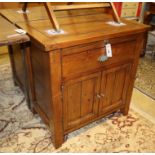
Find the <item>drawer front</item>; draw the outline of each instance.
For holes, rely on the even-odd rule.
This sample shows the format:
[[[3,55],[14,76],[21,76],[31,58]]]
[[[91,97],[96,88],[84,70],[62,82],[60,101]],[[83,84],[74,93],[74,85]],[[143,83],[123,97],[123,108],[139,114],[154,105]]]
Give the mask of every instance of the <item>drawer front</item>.
[[[108,41],[111,43],[112,47],[112,57],[107,60],[104,62],[102,62],[98,61],[98,59],[101,55],[105,55],[106,54],[104,46],[104,42],[97,42],[93,44],[86,46],[78,46],[73,48],[69,48],[65,51],[62,51],[62,72],[63,78],[65,78],[78,75],[79,74],[94,70],[99,69],[102,67],[107,67],[105,66],[109,65],[122,62],[128,60],[132,60],[134,57],[136,39],[133,36],[133,38],[122,41],[118,43],[114,41]]]
[[[122,9],[121,17],[135,17],[137,13],[137,9]]]

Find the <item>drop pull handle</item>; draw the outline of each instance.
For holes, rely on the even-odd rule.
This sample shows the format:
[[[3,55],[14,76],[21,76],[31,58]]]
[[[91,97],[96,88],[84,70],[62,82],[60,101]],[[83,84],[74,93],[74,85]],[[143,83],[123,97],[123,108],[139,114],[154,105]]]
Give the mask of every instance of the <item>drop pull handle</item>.
[[[108,58],[112,57],[112,48],[110,43],[107,42],[109,41],[105,41],[105,45],[104,46],[105,50],[105,54],[102,54],[102,55],[98,57],[98,61],[100,62],[104,62],[108,60]]]
[[[107,55],[101,55],[98,59],[99,62],[104,62],[108,60],[108,59]]]

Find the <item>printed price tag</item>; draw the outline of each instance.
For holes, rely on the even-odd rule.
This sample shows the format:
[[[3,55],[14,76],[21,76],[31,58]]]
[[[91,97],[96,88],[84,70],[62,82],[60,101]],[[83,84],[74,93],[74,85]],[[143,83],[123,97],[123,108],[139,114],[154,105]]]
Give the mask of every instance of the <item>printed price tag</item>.
[[[108,57],[112,57],[112,52],[111,43],[110,45],[109,43],[105,45],[106,49],[107,58]]]

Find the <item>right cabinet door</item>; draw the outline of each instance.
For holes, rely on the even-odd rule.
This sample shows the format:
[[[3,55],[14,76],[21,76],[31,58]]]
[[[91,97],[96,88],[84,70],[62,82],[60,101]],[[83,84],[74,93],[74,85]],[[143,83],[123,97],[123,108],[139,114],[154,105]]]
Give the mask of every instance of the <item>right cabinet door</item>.
[[[130,72],[131,64],[124,64],[126,65],[122,65],[112,68],[108,69],[102,72],[101,85],[101,92],[100,96],[101,96],[99,108],[99,111],[100,115],[101,115],[118,107],[123,106],[123,104],[125,104],[126,97],[127,91],[129,85],[130,79]]]

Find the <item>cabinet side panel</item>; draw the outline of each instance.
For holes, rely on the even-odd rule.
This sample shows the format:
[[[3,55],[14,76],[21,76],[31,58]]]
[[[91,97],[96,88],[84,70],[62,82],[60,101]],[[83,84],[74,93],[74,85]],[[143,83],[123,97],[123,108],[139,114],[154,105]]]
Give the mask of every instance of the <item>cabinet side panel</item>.
[[[52,114],[51,99],[50,84],[51,86],[50,77],[50,68],[49,57],[48,53],[46,53],[42,51],[38,48],[32,43],[31,50],[31,57],[33,73],[33,77],[35,90],[36,101],[34,104],[36,105],[34,105],[37,112],[41,114],[40,115],[47,125],[49,123],[48,121],[52,118]]]
[[[17,84],[19,85],[22,90],[24,90],[24,70],[23,63],[23,59],[21,51],[20,45],[13,45],[12,47],[11,45],[11,50],[9,50],[10,60],[11,58],[11,64],[13,72],[14,79]]]
[[[129,110],[130,103],[133,89],[134,85],[134,83],[136,76],[137,69],[139,60],[140,53],[143,47],[144,33],[141,33],[137,38],[135,52],[134,59],[131,69],[131,74],[129,84],[128,91],[127,89],[126,102],[125,106],[122,110],[122,113],[125,115],[127,115]]]

